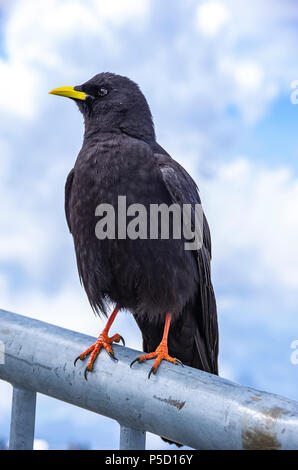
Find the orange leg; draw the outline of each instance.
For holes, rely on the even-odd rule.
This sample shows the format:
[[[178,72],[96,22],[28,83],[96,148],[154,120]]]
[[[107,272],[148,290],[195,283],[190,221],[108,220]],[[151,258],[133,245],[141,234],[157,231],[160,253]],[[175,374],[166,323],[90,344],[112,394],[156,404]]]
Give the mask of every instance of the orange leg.
[[[168,353],[168,347],[167,342],[170,325],[171,319],[171,313],[167,313],[165,323],[163,337],[159,345],[154,352],[150,353],[140,356],[130,363],[130,367],[136,362],[142,363],[143,361],[151,359],[156,359],[147,377],[150,378],[151,374],[156,374],[158,368],[162,360],[165,360],[172,363],[176,364],[180,364],[183,366],[182,362],[175,358],[171,357]]]
[[[120,339],[123,343],[125,345],[124,339],[118,334],[113,335],[112,337],[108,337],[108,333],[111,326],[119,310],[117,305],[107,322],[105,327],[95,343],[77,357],[74,362],[74,366],[79,359],[83,361],[91,352],[90,358],[84,373],[85,378],[87,381],[87,373],[92,371],[94,363],[102,347],[107,351],[111,358],[117,361],[110,343],[115,342],[119,343]]]

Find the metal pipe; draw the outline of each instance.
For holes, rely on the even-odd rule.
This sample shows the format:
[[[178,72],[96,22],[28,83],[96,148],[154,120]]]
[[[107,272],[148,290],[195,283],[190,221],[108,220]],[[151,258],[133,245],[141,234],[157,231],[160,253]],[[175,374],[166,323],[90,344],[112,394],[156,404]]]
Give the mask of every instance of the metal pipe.
[[[22,388],[30,389],[115,419],[122,425],[142,432],[148,431],[197,449],[298,449],[298,403],[286,398],[240,385],[216,376],[192,368],[177,366],[164,362],[160,367],[157,374],[147,379],[150,363],[136,364],[130,369],[130,362],[141,353],[118,345],[113,346],[118,362],[114,362],[104,351],[100,353],[93,372],[89,374],[87,382],[84,378],[84,370],[87,363],[79,362],[74,368],[73,359],[94,342],[94,338],[49,324],[0,310],[0,340],[5,344],[5,364],[0,366],[0,378]]]
[[[13,386],[13,393],[11,417],[10,437],[9,448],[11,450],[32,450],[34,441],[35,416],[36,404],[36,391],[27,390]]]
[[[120,444],[119,449],[122,450],[143,450],[145,449],[146,439],[146,433],[123,425],[120,425]]]

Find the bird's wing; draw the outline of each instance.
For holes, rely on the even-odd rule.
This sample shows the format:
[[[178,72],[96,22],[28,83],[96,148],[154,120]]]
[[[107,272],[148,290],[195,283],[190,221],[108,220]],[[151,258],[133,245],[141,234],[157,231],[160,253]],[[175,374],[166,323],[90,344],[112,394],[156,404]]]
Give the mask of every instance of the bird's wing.
[[[68,175],[65,186],[65,213],[68,226],[70,232],[71,232],[70,215],[70,209],[69,209],[71,193],[71,189],[74,176],[74,169],[72,169]]]
[[[201,248],[193,252],[196,258],[199,276],[199,295],[194,314],[197,328],[195,328],[195,341],[201,364],[204,370],[217,374],[218,372],[217,360],[218,352],[218,337],[217,314],[216,303],[212,284],[210,271],[211,253],[211,240],[209,227],[205,215],[203,215],[203,242]],[[201,204],[197,186],[196,184],[184,168],[167,154],[155,153],[156,161],[161,173],[163,181],[168,191],[173,202],[181,205],[186,204],[191,204],[192,208],[192,225],[194,225],[195,215],[195,204]]]

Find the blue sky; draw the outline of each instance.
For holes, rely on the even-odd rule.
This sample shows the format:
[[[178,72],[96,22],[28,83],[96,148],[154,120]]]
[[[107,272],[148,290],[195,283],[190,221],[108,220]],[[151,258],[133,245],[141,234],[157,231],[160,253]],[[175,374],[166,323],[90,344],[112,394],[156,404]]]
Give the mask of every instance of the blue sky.
[[[0,155],[0,295],[2,308],[96,336],[102,327],[102,322],[93,316],[77,277],[72,241],[65,224],[63,204],[65,178],[72,166],[82,142],[82,118],[72,102],[48,95],[48,91],[58,86],[80,84],[102,70],[129,76],[138,83],[148,99],[154,118],[158,140],[196,179],[211,229],[213,244],[213,278],[218,305],[220,332],[220,372],[222,376],[241,383],[297,399],[298,366],[291,363],[291,342],[298,339],[298,181],[297,146],[298,106],[291,103],[291,81],[298,79],[297,56],[298,6],[291,0],[202,0],[83,0],[17,0],[0,2]],[[71,442],[81,442],[96,448],[118,448],[118,426],[109,420],[43,397],[39,397],[36,437],[45,440],[51,448],[64,448]],[[141,349],[141,336],[130,315],[122,313],[114,327],[126,338],[128,346]],[[11,392],[9,385],[0,383],[0,438],[8,439]],[[148,448],[169,448],[158,437],[148,436]]]

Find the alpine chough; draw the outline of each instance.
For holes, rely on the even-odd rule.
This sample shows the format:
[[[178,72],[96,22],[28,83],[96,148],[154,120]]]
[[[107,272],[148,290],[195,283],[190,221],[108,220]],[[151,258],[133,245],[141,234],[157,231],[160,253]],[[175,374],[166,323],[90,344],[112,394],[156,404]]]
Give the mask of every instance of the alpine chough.
[[[201,204],[196,184],[183,167],[178,163],[157,143],[151,112],[146,100],[136,83],[125,77],[110,73],[101,73],[79,86],[57,88],[49,93],[69,97],[75,101],[84,117],[85,130],[83,144],[73,168],[68,175],[65,187],[65,210],[68,226],[73,238],[79,275],[91,305],[95,312],[107,315],[108,307],[112,302],[115,308],[98,340],[76,359],[83,360],[90,355],[85,372],[92,371],[95,359],[102,347],[115,359],[111,344],[124,339],[118,334],[108,337],[109,330],[119,310],[128,309],[133,315],[142,333],[144,354],[136,359],[140,363],[149,359],[156,359],[148,375],[156,372],[163,359],[174,364],[182,363],[218,375],[218,332],[216,303],[210,275],[211,248],[210,231],[204,214],[202,221],[202,243],[198,248],[186,250],[184,237],[177,238],[173,236],[173,229],[168,237],[161,237],[160,226],[157,237],[128,237],[118,236],[107,238],[98,238],[95,232],[97,207],[102,204],[108,204],[119,212],[119,196],[125,196],[127,207],[136,204],[149,209],[151,205],[186,206],[191,207],[191,226],[195,218],[195,207]],[[116,217],[116,225],[120,223]]]

